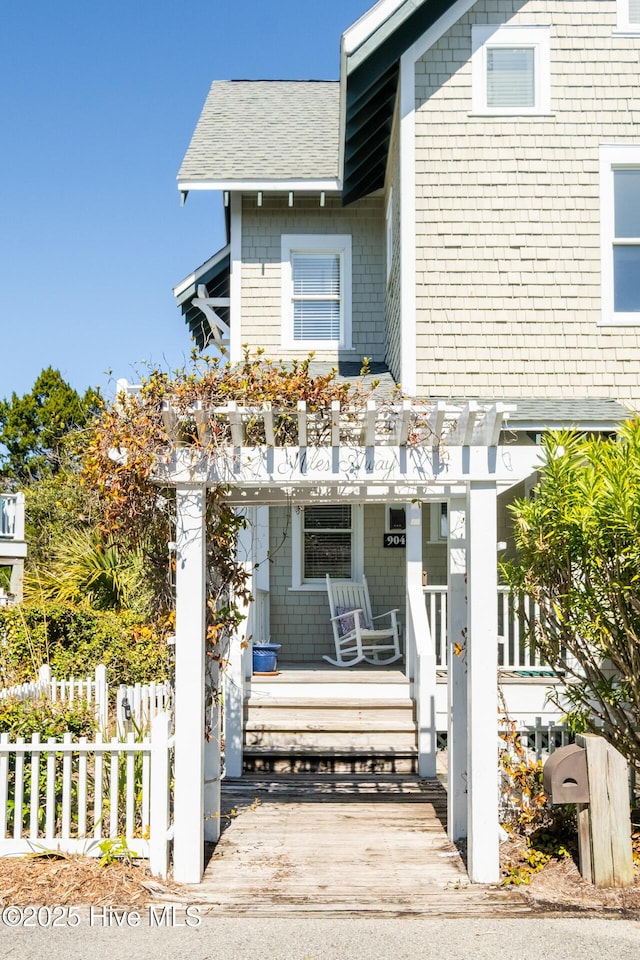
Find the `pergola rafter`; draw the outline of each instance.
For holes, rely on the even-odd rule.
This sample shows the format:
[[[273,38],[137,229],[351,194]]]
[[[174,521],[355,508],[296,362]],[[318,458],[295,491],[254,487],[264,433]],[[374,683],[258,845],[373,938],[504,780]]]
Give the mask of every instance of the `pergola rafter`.
[[[409,446],[413,448],[449,446],[495,446],[508,414],[516,410],[515,406],[499,402],[482,404],[474,400],[459,404],[442,401],[394,401],[369,399],[360,403],[349,404],[333,401],[329,407],[315,409],[303,401],[298,402],[295,411],[290,407],[277,407],[273,402],[245,405],[233,400],[221,405],[206,406],[201,400],[183,409],[168,399],[162,402],[162,415],[167,433],[173,437],[181,424],[183,432],[191,422],[196,426],[199,443],[208,448],[237,447],[319,447],[357,446],[366,447],[391,446]]]

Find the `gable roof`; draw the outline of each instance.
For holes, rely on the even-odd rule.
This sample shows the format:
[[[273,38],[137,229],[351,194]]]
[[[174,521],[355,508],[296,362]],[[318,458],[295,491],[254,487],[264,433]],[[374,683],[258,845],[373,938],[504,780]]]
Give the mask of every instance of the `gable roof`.
[[[335,81],[214,81],[211,88],[178,175],[180,189],[189,184],[258,180],[337,180],[339,163],[339,83]]]

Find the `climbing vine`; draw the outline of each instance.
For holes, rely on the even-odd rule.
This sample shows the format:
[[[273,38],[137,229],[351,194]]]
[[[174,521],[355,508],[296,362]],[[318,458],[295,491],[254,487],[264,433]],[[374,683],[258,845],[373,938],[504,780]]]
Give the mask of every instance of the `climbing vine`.
[[[111,542],[146,552],[150,559],[166,570],[176,561],[166,554],[175,536],[175,491],[160,479],[161,467],[170,462],[177,449],[188,447],[213,463],[232,443],[232,422],[218,411],[231,401],[261,411],[265,404],[274,404],[273,433],[279,446],[297,442],[298,404],[303,401],[308,412],[314,414],[315,441],[321,443],[331,431],[331,414],[337,402],[342,413],[356,417],[377,385],[375,381],[366,389],[361,380],[353,384],[338,380],[336,369],[321,375],[312,375],[311,358],[287,364],[266,359],[260,350],[253,356],[247,352],[239,365],[211,362],[205,358],[171,375],[158,370],[150,371],[136,393],[119,395],[114,404],[103,409],[95,424],[84,455],[83,482],[97,490],[103,502],[103,531]],[[246,521],[226,500],[228,486],[221,484],[208,488],[206,515],[207,545],[207,632],[209,657],[222,659],[229,639],[242,620],[241,607],[249,598],[246,570],[236,559],[236,537]],[[263,419],[258,415],[242,424],[245,445],[258,445],[265,442]],[[158,589],[158,604],[171,606],[171,577],[166,577]],[[366,358],[360,374],[369,373]]]

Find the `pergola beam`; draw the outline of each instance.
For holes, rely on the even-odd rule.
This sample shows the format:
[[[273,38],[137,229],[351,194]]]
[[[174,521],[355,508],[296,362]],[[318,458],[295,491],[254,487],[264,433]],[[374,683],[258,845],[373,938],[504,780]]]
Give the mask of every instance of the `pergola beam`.
[[[292,484],[298,487],[357,485],[397,485],[418,486],[433,497],[442,499],[443,488],[472,481],[491,480],[506,490],[539,468],[541,448],[537,446],[489,447],[483,446],[437,448],[388,446],[368,447],[343,445],[336,450],[328,447],[245,447],[221,448],[209,457],[198,448],[178,447],[168,462],[159,462],[154,470],[155,479],[162,484],[198,483],[209,486],[228,484],[240,488],[246,496],[255,490],[278,489]],[[236,412],[230,411],[231,430],[237,436],[241,429]]]

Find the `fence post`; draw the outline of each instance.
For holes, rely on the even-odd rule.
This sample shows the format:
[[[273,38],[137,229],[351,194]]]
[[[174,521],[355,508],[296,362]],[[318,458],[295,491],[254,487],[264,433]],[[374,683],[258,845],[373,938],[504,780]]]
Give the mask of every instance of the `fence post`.
[[[106,732],[108,721],[108,688],[106,676],[106,667],[103,663],[96,667],[95,674],[95,708],[96,718],[102,731]]]
[[[633,883],[633,872],[631,828],[627,788],[628,779],[627,762],[621,754],[601,737],[589,734],[576,736],[577,745],[585,749],[590,798],[588,806],[578,805],[580,856],[581,873],[598,887],[621,887]]]
[[[38,684],[42,690],[46,692],[47,697],[51,698],[51,669],[48,663],[40,666],[38,673]]]
[[[151,741],[150,748],[151,760],[150,783],[150,815],[149,866],[151,874],[166,878],[168,869],[168,836],[170,809],[169,784],[169,714],[160,712],[151,720]]]

